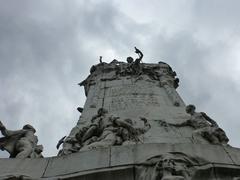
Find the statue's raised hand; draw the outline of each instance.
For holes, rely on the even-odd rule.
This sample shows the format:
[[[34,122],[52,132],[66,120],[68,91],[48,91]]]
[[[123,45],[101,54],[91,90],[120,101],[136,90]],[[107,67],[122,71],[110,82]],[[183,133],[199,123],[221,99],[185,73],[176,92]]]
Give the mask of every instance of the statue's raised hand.
[[[135,47],[135,53],[141,53],[141,51]]]

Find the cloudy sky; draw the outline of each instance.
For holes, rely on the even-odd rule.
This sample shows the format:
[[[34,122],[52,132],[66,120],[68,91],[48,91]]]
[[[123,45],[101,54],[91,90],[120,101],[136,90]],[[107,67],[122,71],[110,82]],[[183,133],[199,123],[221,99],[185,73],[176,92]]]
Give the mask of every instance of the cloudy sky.
[[[143,51],[145,62],[153,62],[164,61],[171,65],[180,79],[180,86],[178,91],[187,104],[192,103],[196,105],[198,111],[205,111],[223,127],[230,139],[230,144],[240,148],[240,118],[238,106],[240,99],[240,25],[239,21],[240,13],[240,0],[122,0],[43,0],[39,1],[23,0],[0,1],[0,119],[10,129],[20,129],[24,124],[29,123],[36,127],[39,140],[45,147],[44,156],[51,156],[56,155],[55,145],[60,138],[68,133],[78,120],[79,114],[75,108],[79,106],[83,106],[85,99],[83,88],[77,85],[89,74],[89,68],[98,62],[99,55],[103,56],[104,61],[109,62],[113,59],[124,60],[130,55],[134,55],[134,45]],[[6,157],[6,153],[0,152],[0,157]]]

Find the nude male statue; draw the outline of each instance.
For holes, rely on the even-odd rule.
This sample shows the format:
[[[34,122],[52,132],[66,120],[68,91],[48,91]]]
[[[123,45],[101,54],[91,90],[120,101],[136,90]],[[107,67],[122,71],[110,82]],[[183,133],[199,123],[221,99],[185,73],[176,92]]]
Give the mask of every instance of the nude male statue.
[[[210,143],[217,144],[221,144],[225,145],[227,144],[229,140],[224,131],[220,128],[219,128],[218,124],[205,113],[203,112],[195,112],[195,108],[196,109],[194,105],[190,105],[186,106],[186,112],[191,115],[191,118],[185,122],[178,124],[173,125],[179,127],[186,126],[190,126],[194,128],[195,130],[193,133],[193,138],[194,136],[197,140],[197,136],[201,136],[208,140]]]
[[[135,60],[131,57],[127,57],[127,61],[129,65],[129,67],[127,71],[132,72],[134,74],[138,74],[136,75],[140,74],[141,69],[140,65],[140,61],[141,62],[143,57],[143,53],[138,49],[135,47],[135,53],[138,54],[139,58],[138,58],[134,61]]]
[[[9,152],[10,153],[10,157],[12,158],[16,157],[17,158],[33,158],[42,157],[41,153],[43,150],[43,146],[41,145],[37,145],[38,141],[38,139],[36,135],[35,134],[36,131],[33,126],[32,126],[28,124],[24,125],[22,129],[20,130],[16,130],[14,131],[6,129],[6,128],[0,120],[0,130],[4,137],[0,138],[0,148]]]

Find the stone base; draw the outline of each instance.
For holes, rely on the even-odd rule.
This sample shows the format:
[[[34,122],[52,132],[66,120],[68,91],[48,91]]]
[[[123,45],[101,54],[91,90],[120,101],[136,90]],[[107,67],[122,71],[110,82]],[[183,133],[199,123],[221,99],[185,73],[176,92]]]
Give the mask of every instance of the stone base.
[[[138,144],[140,145],[116,146],[109,148],[105,148],[72,154],[67,156],[46,158],[42,159],[0,159],[0,179],[21,179],[18,177],[22,176],[26,179],[64,179],[105,180],[109,179],[120,180],[150,180],[159,177],[163,179],[171,176],[162,177],[162,171],[167,169],[170,167],[162,167],[160,162],[162,162],[164,158],[169,160],[174,159],[177,163],[171,180],[181,177],[185,172],[182,167],[186,170],[190,179],[212,180],[216,179],[231,180],[236,180],[240,179],[240,149],[227,146],[200,144]],[[183,160],[185,162],[181,165],[177,164]]]

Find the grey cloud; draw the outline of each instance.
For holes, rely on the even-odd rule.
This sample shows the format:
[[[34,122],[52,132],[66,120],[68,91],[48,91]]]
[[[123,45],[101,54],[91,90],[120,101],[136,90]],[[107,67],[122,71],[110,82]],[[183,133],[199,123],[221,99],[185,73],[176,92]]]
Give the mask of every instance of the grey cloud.
[[[193,4],[193,12],[195,16],[196,23],[200,23],[200,25],[205,25],[205,27],[210,28],[214,28],[216,29],[221,28],[219,29],[221,32],[222,28],[227,29],[231,29],[235,27],[237,25],[236,23],[240,14],[239,10],[240,2],[237,0],[232,0],[228,1],[222,0],[215,1],[217,0],[209,1],[206,0],[200,1],[195,0]]]
[[[77,83],[83,80],[88,74],[91,65],[97,63],[99,54],[98,45],[105,49],[112,49],[112,47],[121,52],[127,46],[123,42],[132,41],[136,42],[137,38],[133,34],[137,29],[132,21],[120,12],[110,3],[103,1],[100,3],[82,1],[82,4],[75,0],[70,3],[55,1],[48,1],[34,2],[24,1],[15,1],[1,2],[0,11],[0,72],[1,94],[0,99],[1,103],[0,108],[1,120],[11,129],[17,129],[22,127],[26,123],[31,123],[36,127],[40,142],[45,145],[45,155],[56,155],[55,145],[59,138],[67,134],[77,121],[79,114],[76,110],[76,106],[83,106],[85,98],[83,89],[78,87]],[[131,34],[127,30],[124,26],[131,28]],[[123,26],[124,28],[120,31],[119,26]]]

